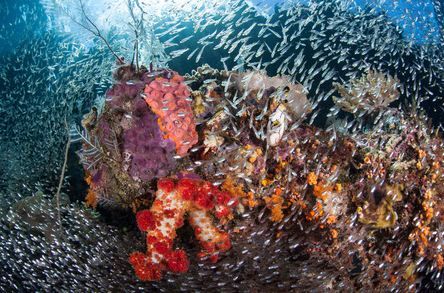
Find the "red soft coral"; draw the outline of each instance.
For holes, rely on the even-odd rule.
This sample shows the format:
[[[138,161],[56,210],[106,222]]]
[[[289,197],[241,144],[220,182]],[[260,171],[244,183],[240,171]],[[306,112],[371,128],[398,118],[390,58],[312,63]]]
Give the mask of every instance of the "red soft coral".
[[[154,246],[153,250],[158,253],[162,255],[168,255],[170,253],[171,249],[171,248],[165,241],[162,241],[154,243],[153,248]]]
[[[203,249],[199,256],[208,258],[213,262],[217,261],[220,252],[228,250],[231,246],[229,235],[221,231],[212,223],[213,219],[209,211],[213,209],[218,218],[228,217],[231,213],[231,208],[235,206],[229,203],[237,202],[232,199],[229,193],[223,192],[209,182],[200,179],[182,178],[176,183],[173,179],[166,178],[158,180],[156,198],[149,211],[145,210],[137,213],[137,222],[140,229],[147,232],[147,254],[135,253],[130,258],[137,275],[142,280],[158,280],[166,269],[177,274],[188,271],[189,263],[187,256],[183,250],[173,250],[173,242],[176,236],[176,230],[183,225],[183,219],[187,213],[190,225],[195,230],[195,234]]]
[[[162,277],[163,266],[160,264],[156,264],[152,263],[148,257],[144,254],[140,252],[135,252],[130,255],[129,261],[132,265],[138,278],[143,281],[151,281],[160,280]]]
[[[194,179],[185,178],[178,181],[178,190],[182,196],[183,200],[193,200],[195,195],[197,191],[198,180]]]
[[[175,184],[173,180],[169,179],[160,179],[158,182],[158,189],[168,193],[169,192],[170,192],[175,189]]]
[[[215,206],[212,195],[211,193],[203,192],[199,192],[195,194],[194,201],[195,205],[201,209],[208,210],[212,209]]]

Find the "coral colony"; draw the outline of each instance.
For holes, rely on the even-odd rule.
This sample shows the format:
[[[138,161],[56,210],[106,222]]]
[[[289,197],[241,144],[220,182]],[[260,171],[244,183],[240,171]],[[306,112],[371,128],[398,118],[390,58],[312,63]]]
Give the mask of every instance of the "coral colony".
[[[218,262],[231,247],[230,233],[242,233],[242,227],[235,227],[246,211],[258,210],[277,229],[275,240],[298,234],[303,235],[301,247],[307,255],[332,264],[343,271],[342,282],[356,287],[406,289],[417,280],[419,271],[441,273],[444,266],[442,247],[443,232],[444,151],[441,133],[433,129],[420,113],[406,112],[389,106],[399,98],[397,78],[369,69],[366,74],[346,84],[335,84],[340,97],[334,97],[336,113],[353,116],[351,120],[337,121],[321,130],[307,122],[313,108],[306,96],[302,85],[291,83],[287,77],[269,77],[261,71],[240,72],[220,71],[205,66],[184,77],[169,69],[147,70],[143,66],[139,72],[130,66],[121,65],[115,73],[115,83],[107,93],[106,101],[101,109],[93,108],[83,121],[83,147],[79,154],[87,176],[89,191],[86,201],[92,207],[109,204],[133,210],[138,227],[146,237],[146,252],[133,252],[128,258],[138,278],[144,281],[161,280],[166,272],[185,273],[191,264],[186,251],[176,247],[176,230],[188,222],[201,249],[197,256],[203,262]]]
[[[176,229],[183,225],[185,213],[189,214],[188,219],[203,250],[199,254],[200,258],[208,257],[213,262],[217,261],[219,252],[224,252],[230,248],[230,242],[228,234],[214,227],[212,217],[208,212],[214,209],[216,218],[221,219],[230,216],[230,208],[236,204],[229,193],[221,191],[210,183],[202,180],[183,178],[176,183],[171,179],[159,179],[157,188],[156,197],[150,210],[139,211],[136,216],[139,229],[147,233],[147,254],[136,252],[130,256],[130,261],[133,266],[138,277],[142,280],[154,280],[162,278],[162,271],[166,269],[178,273],[187,271],[189,264],[186,254],[183,250],[172,250],[173,242],[176,235]]]

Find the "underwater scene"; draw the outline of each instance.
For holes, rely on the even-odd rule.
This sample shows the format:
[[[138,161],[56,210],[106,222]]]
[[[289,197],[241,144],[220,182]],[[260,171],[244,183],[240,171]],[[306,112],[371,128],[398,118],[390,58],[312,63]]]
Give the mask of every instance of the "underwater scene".
[[[0,292],[444,292],[444,0],[223,0],[0,0]]]

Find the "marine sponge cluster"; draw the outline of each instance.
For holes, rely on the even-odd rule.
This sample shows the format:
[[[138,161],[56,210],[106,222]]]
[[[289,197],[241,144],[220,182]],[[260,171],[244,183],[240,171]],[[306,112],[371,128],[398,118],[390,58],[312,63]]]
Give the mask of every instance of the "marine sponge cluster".
[[[204,258],[208,257],[212,262],[216,262],[220,253],[226,251],[231,247],[229,235],[215,227],[209,212],[213,209],[216,217],[222,219],[230,216],[232,208],[237,205],[237,200],[228,193],[220,190],[209,182],[197,179],[183,178],[176,182],[172,179],[165,178],[158,181],[156,197],[150,209],[139,211],[136,216],[139,229],[147,234],[147,253],[136,252],[132,253],[129,259],[139,279],[146,281],[160,280],[166,270],[176,273],[187,272],[189,265],[189,260],[184,250],[179,249],[173,250],[173,242],[176,237],[176,230],[184,224],[184,218],[187,213],[189,222],[194,231],[195,237],[199,240],[202,250],[197,256]]]
[[[172,141],[164,139],[160,130],[157,126],[157,116],[150,110],[142,99],[139,99],[134,103],[132,113],[133,113],[131,125],[129,129],[125,129],[123,133],[123,156],[129,159],[124,162],[124,168],[129,170],[129,174],[135,179],[144,181],[148,181],[154,178],[160,178],[166,176],[175,164],[173,157],[175,147]]]
[[[172,140],[176,145],[176,151],[179,156],[184,156],[187,152],[198,140],[197,133],[195,129],[194,116],[191,107],[190,93],[181,76],[172,71],[167,77],[158,77],[147,85],[144,90],[146,102],[150,107],[159,117],[159,124],[160,128],[164,133],[166,138]]]
[[[105,102],[102,109],[93,108],[91,112],[85,116],[82,122],[83,131],[78,130],[74,132],[82,143],[82,149],[78,152],[87,175],[89,186],[87,202],[94,207],[100,202],[124,208],[130,208],[135,209],[145,201],[153,180],[166,176],[177,166],[174,158],[176,150],[174,141],[163,136],[158,124],[159,118],[141,96],[146,85],[170,75],[169,71],[163,71],[149,72],[145,70],[137,73],[129,66],[120,66],[116,72],[115,77],[120,78],[107,92]],[[187,94],[182,84],[180,95]],[[193,128],[194,124],[189,124],[187,128]]]

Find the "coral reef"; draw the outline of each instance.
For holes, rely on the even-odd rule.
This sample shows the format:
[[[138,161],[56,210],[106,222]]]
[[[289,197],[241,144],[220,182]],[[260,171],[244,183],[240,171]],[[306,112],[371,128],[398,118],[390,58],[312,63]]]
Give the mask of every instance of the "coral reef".
[[[150,1],[127,0],[117,11],[113,2],[100,10],[98,1],[5,1],[0,13],[4,22],[1,31],[0,106],[0,267],[0,292],[92,291],[97,292],[182,291],[267,292],[348,291],[371,292],[439,292],[444,289],[443,224],[443,128],[432,128],[431,121],[415,111],[425,111],[436,125],[443,121],[444,51],[437,39],[435,20],[444,22],[443,11],[427,9],[432,1],[374,1],[369,9],[363,6],[370,1],[285,1],[281,7],[263,13],[261,4],[248,1],[188,1],[183,5],[159,5]],[[83,130],[74,127],[71,151],[78,148],[89,189],[85,194],[76,157],[71,155],[65,183],[59,154],[67,139],[63,121],[79,121],[96,97],[107,100],[95,106],[82,122]],[[233,210],[212,208],[216,199],[205,192],[184,201],[183,186],[229,193],[240,201]],[[190,71],[203,60],[226,70],[220,71],[207,66],[195,69],[183,82],[172,70],[152,70],[165,64],[182,72]],[[105,96],[114,57],[118,62],[112,87]],[[333,93],[339,97],[329,114],[332,124],[323,125]],[[87,207],[65,201],[64,191],[74,200],[86,195]],[[201,242],[206,228],[221,241]],[[56,176],[61,173],[56,203],[51,197]],[[170,84],[186,90],[166,96]],[[150,237],[165,233],[168,245]],[[82,26],[96,37],[89,38],[77,30]],[[152,62],[149,69],[139,65],[139,61]],[[113,59],[103,53],[109,48]],[[123,55],[132,62],[125,66]]]
[[[216,108],[211,105],[215,96],[208,96],[208,84],[199,76],[191,80],[191,86],[199,89],[204,105],[213,110],[213,117],[202,127],[205,138],[200,155],[201,162],[193,171],[217,182],[231,177],[230,188],[240,189],[241,205],[251,208],[266,207],[270,221],[278,224],[281,230],[275,237],[280,238],[284,233],[304,234],[307,238],[302,243],[310,257],[327,261],[349,274],[346,278],[358,288],[372,288],[380,291],[386,288],[409,288],[426,272],[435,271],[434,275],[438,280],[442,266],[442,241],[439,236],[443,232],[438,209],[442,209],[442,187],[444,183],[440,164],[443,146],[441,134],[432,130],[422,116],[414,113],[405,113],[387,106],[399,96],[395,79],[370,71],[368,75],[350,85],[345,99],[341,102],[336,101],[341,109],[346,101],[355,101],[353,108],[366,113],[379,112],[372,124],[363,131],[357,131],[350,135],[340,135],[333,127],[323,130],[304,124],[288,122],[288,126],[273,141],[270,130],[263,124],[273,122],[273,106],[269,107],[263,116],[248,107],[254,100],[249,98],[250,92],[240,98],[243,89],[255,89],[254,84],[243,86],[238,84],[230,90],[225,79],[218,77],[222,82],[212,81],[211,92],[225,92],[226,102],[219,100]],[[256,97],[261,94],[258,90],[252,97]],[[299,106],[307,110],[305,102]],[[394,260],[398,255],[403,255],[402,259]],[[379,129],[385,129],[386,133],[380,134]],[[342,110],[353,111],[350,106]]]
[[[120,66],[114,76],[120,79],[108,90],[105,104],[98,115],[98,109],[94,108],[82,121],[83,132],[77,129],[73,134],[82,141],[83,147],[79,154],[87,174],[88,181],[90,188],[87,202],[96,207],[97,202],[128,208],[136,209],[147,200],[146,194],[152,191],[150,187],[154,180],[168,175],[175,168],[176,164],[174,157],[176,149],[174,141],[165,138],[158,124],[159,118],[142,98],[144,87],[172,74],[168,71],[150,72],[142,71],[137,74],[130,66]],[[186,90],[181,83],[182,96]],[[175,79],[181,79],[176,74]]]
[[[390,108],[387,101],[395,97],[382,98],[368,94],[366,98],[378,98],[378,102],[359,103],[356,109],[368,113],[378,113],[374,121],[366,126],[365,131],[356,131],[351,135],[337,132],[335,125],[322,130],[302,121],[309,115],[311,106],[300,87],[291,83],[285,78],[265,78],[262,73],[221,72],[205,67],[186,77],[186,83],[190,84],[192,102],[185,115],[192,116],[198,124],[194,147],[179,145],[181,156],[175,169],[166,174],[156,173],[153,183],[157,183],[157,191],[147,190],[144,201],[133,199],[137,225],[146,235],[147,253],[133,252],[129,260],[140,280],[160,281],[169,273],[180,273],[193,269],[193,259],[189,259],[185,249],[173,249],[174,241],[180,241],[176,230],[182,226],[186,217],[202,249],[197,255],[213,262],[230,262],[230,244],[234,238],[248,251],[253,246],[246,231],[270,230],[264,242],[285,243],[278,251],[291,243],[293,254],[303,258],[307,269],[316,270],[315,262],[327,264],[332,276],[321,278],[325,288],[350,288],[374,290],[411,290],[422,276],[433,274],[431,279],[438,284],[443,265],[442,240],[439,235],[443,233],[442,218],[444,182],[442,165],[443,141],[440,133],[432,130],[423,116]],[[145,93],[145,101],[141,99],[135,104],[154,116],[160,107],[154,103],[161,101],[167,94],[159,95],[157,100]],[[349,88],[349,95],[361,95],[363,87],[371,93],[378,91],[362,80]],[[147,84],[160,80],[171,84],[175,73],[159,70]],[[216,227],[211,213],[217,218],[221,218],[226,232]],[[370,73],[367,77],[378,76],[389,83],[392,79],[377,73]],[[127,169],[130,178],[144,174],[143,166],[138,174]],[[103,183],[92,175],[90,186]],[[93,129],[107,129],[96,123]],[[153,112],[141,105],[149,105]],[[160,125],[165,122],[158,116]]]

